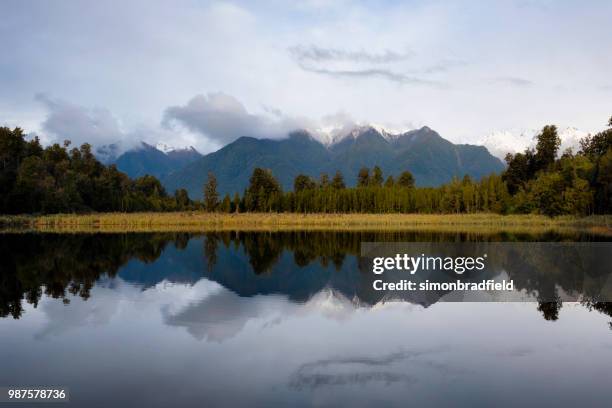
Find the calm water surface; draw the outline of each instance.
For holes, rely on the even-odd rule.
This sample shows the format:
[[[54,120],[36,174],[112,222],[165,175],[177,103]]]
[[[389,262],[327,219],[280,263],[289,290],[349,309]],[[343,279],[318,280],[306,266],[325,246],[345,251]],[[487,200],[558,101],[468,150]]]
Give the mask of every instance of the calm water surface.
[[[371,276],[358,270],[361,241],[515,241],[602,240],[593,236],[525,235],[485,235],[410,233],[307,232],[261,233],[230,232],[209,234],[43,235],[26,234],[0,235],[0,386],[62,386],[71,389],[71,407],[141,406],[146,407],[193,406],[484,406],[609,406],[612,396],[612,307],[606,303],[538,302],[538,293],[550,289],[566,291],[581,290],[575,278],[543,273],[536,278],[508,270],[521,290],[534,298],[530,303],[472,303],[422,302],[408,298],[387,303],[371,290]]]

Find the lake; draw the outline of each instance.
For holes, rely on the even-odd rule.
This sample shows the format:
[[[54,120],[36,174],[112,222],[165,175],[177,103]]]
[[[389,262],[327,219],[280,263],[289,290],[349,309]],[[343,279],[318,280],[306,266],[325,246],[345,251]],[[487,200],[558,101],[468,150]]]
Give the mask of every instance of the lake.
[[[55,386],[69,389],[72,407],[142,406],[147,407],[192,406],[453,406],[609,406],[612,396],[612,303],[591,301],[569,302],[542,300],[542,292],[588,294],[582,279],[547,270],[551,260],[540,261],[541,273],[533,277],[508,267],[507,272],[528,302],[447,302],[441,296],[424,301],[410,296],[390,300],[370,288],[373,277],[359,269],[361,242],[515,242],[606,241],[604,237],[580,234],[489,234],[401,232],[230,232],[198,234],[177,233],[147,234],[0,234],[0,386]],[[603,287],[611,282],[597,275],[588,281]]]

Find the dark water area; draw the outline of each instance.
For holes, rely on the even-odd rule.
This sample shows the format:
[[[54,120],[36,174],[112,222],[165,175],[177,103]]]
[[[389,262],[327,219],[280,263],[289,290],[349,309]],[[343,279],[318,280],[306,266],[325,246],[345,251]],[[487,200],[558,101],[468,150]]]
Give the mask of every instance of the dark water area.
[[[175,406],[565,406],[608,406],[612,398],[612,304],[590,298],[590,287],[610,285],[606,276],[590,276],[586,286],[584,277],[564,274],[554,266],[564,259],[536,259],[537,275],[525,273],[509,255],[503,268],[529,302],[485,303],[455,303],[406,296],[390,300],[372,288],[373,276],[359,269],[361,242],[604,242],[604,237],[580,234],[489,234],[401,232],[301,232],[244,232],[135,234],[0,234],[0,386],[67,386],[72,399],[68,406],[89,407],[128,406],[158,407]],[[581,295],[582,302],[543,301],[543,293],[572,293]]]

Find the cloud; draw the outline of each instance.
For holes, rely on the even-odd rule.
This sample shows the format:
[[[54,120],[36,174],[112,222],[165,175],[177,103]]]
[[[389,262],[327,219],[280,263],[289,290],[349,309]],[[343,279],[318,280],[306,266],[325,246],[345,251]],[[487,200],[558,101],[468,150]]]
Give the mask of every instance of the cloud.
[[[341,111],[318,118],[289,115],[274,106],[262,105],[262,113],[251,113],[236,97],[223,93],[210,93],[193,96],[185,105],[170,106],[165,109],[161,121],[161,125],[136,125],[125,129],[119,119],[106,109],[100,108],[89,108],[43,94],[38,94],[35,99],[47,109],[47,116],[40,126],[43,130],[41,137],[45,144],[60,143],[67,139],[72,141],[74,147],[87,142],[97,148],[112,144],[113,156],[140,147],[142,142],[153,145],[161,142],[177,148],[192,146],[202,153],[213,151],[229,143],[242,136],[276,139],[286,137],[292,132],[298,130],[305,130],[324,143],[329,143],[336,137],[350,132],[357,126],[370,124],[366,121],[357,121],[348,113]],[[388,122],[379,122],[387,128],[413,128],[405,124],[399,125]]]
[[[510,76],[506,76],[508,77],[499,77],[495,78],[495,82],[502,83],[513,86],[518,87],[524,88],[526,87],[530,87],[534,85],[534,83],[530,80],[522,78]]]
[[[340,111],[317,118],[301,116],[292,116],[273,106],[263,105],[261,114],[250,113],[238,99],[225,93],[209,93],[205,95],[197,95],[190,99],[185,105],[168,107],[165,111],[162,121],[162,125],[167,131],[178,130],[182,127],[215,143],[222,146],[232,142],[243,135],[258,138],[282,138],[297,130],[305,130],[324,143],[330,143],[336,136],[346,134],[356,127],[369,124],[367,121],[357,121],[348,113]],[[414,127],[405,123],[399,125],[383,121],[382,125],[388,128],[403,129]],[[407,79],[396,78],[401,81],[407,81]]]
[[[379,78],[400,84],[419,85],[429,86],[441,88],[446,86],[444,83],[437,81],[425,79],[401,73],[386,69],[359,69],[353,70],[318,68],[301,65],[302,69],[309,72],[335,77],[356,78]]]
[[[181,106],[171,106],[166,109],[161,123],[165,128],[173,129],[175,124],[180,124],[192,132],[196,132],[220,144],[227,144],[242,136],[277,138],[286,136],[290,131],[308,127],[308,120],[287,117],[280,110],[270,107],[265,107],[264,111],[269,115],[249,113],[243,104],[232,96],[222,93],[209,93],[205,95],[197,95]]]
[[[427,66],[418,68],[408,67],[404,64],[398,69],[398,65],[413,58],[416,54],[410,50],[400,52],[389,50],[381,52],[369,52],[363,49],[358,51],[336,48],[325,48],[313,45],[309,46],[298,45],[288,48],[289,53],[298,65],[304,71],[332,77],[357,78],[378,78],[405,85],[422,85],[438,87],[445,86],[441,82],[419,77],[423,75],[432,74],[447,71],[450,67],[460,64],[457,60],[443,60]]]
[[[400,53],[386,49],[383,53],[371,53],[364,50],[357,51],[353,51],[342,49],[324,48],[313,45],[309,46],[298,45],[289,48],[290,54],[298,61],[326,62],[333,61],[348,61],[362,63],[367,63],[382,64],[403,61],[414,56],[414,52],[408,50]]]
[[[326,134],[332,137],[342,134],[347,134],[359,124],[351,115],[346,112],[338,112],[336,113],[323,116],[320,121],[318,135]]]
[[[113,144],[114,154],[120,154],[128,150],[141,147],[141,141],[154,145],[161,142],[177,147],[193,146],[202,151],[210,150],[212,146],[201,137],[174,129],[168,129],[158,126],[140,125],[134,126],[127,130],[121,125],[121,121],[108,110],[103,108],[89,108],[40,93],[35,96],[35,100],[43,105],[47,112],[44,120],[41,125],[43,132],[40,136],[44,144],[61,143],[65,140],[70,140],[75,148],[87,142],[95,147]]]
[[[59,99],[55,99],[43,94],[37,94],[34,99],[44,105],[48,112],[46,118],[42,124],[43,130],[51,135],[50,141],[55,142],[62,142],[66,139],[72,141],[73,145],[79,146],[84,143],[89,143],[93,145],[97,145],[121,141],[125,138],[125,134],[121,129],[118,121],[108,110],[100,108],[88,109]]]

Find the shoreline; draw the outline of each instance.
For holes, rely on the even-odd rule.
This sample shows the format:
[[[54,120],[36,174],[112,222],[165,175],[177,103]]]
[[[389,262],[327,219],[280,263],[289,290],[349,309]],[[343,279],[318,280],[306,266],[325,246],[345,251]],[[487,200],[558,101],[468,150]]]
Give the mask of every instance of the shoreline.
[[[358,213],[342,214],[248,213],[231,214],[198,212],[171,212],[169,213],[117,213],[77,214],[0,216],[0,232],[55,232],[59,233],[98,232],[198,232],[228,230],[263,231],[304,230],[384,230],[395,231],[410,230],[460,232],[486,232],[543,233],[549,231],[590,233],[596,235],[612,235],[612,215],[602,215],[579,218],[568,216],[552,218],[540,215],[503,215],[487,213],[465,214],[362,214]]]

